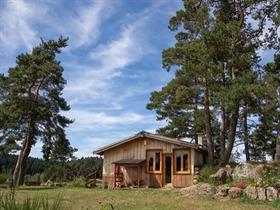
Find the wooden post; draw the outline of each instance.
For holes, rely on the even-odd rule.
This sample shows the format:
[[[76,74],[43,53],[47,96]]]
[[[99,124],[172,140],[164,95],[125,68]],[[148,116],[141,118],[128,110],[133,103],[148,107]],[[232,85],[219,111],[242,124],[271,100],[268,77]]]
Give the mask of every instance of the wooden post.
[[[140,186],[139,173],[139,164],[137,167],[137,177],[138,189]]]
[[[115,162],[114,167],[114,187],[116,187],[116,174],[117,168],[117,164]]]

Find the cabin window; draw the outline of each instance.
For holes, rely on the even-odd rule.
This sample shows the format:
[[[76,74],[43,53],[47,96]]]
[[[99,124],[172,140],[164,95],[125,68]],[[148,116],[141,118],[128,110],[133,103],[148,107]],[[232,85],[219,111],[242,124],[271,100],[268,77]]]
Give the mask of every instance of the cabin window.
[[[181,154],[177,152],[176,155],[176,171],[181,171]]]
[[[148,172],[153,173],[157,172],[161,172],[161,151],[150,150],[152,151],[147,151],[147,168]]]
[[[160,152],[155,152],[155,171],[160,171]]]
[[[149,163],[148,168],[151,173],[153,170],[153,164],[154,160],[153,157],[149,157],[149,160],[148,165]]]
[[[175,162],[176,169],[175,169],[177,173],[188,173],[190,168],[189,163],[189,151],[185,150],[175,150],[175,155],[176,159],[175,157],[176,164]]]
[[[183,155],[183,171],[188,171],[188,153],[184,154]]]

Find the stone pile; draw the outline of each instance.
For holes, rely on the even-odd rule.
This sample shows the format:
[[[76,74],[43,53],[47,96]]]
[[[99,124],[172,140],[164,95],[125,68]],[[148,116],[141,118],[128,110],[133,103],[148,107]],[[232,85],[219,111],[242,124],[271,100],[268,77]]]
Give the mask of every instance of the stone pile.
[[[197,177],[198,173],[196,170],[196,176],[195,180],[194,185],[186,188],[181,189],[182,194],[189,196],[199,195],[212,196],[217,199],[224,198],[229,198],[234,199],[243,196],[245,196],[253,200],[267,200],[272,201],[280,198],[280,189],[272,187],[263,187],[247,186],[244,184],[239,186],[231,187],[227,183],[242,183],[243,180],[252,180],[256,183],[259,183],[261,179],[260,174],[261,170],[263,169],[263,165],[255,165],[247,163],[236,166],[233,170],[228,164],[226,167],[221,168],[214,174],[210,176],[210,183],[214,184],[202,183],[197,183]]]

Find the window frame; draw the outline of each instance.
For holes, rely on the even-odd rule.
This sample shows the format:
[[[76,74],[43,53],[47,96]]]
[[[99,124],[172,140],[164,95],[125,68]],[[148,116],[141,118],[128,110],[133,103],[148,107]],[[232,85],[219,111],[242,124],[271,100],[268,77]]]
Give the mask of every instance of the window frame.
[[[178,149],[173,149],[173,162],[174,160],[173,169],[173,173],[177,175],[190,175],[191,173],[191,149],[180,148]],[[176,152],[179,152],[177,151],[182,152],[187,152],[188,156],[188,169],[187,171],[183,171],[183,166],[184,168],[183,161],[183,157],[184,153],[181,153],[180,158],[181,156],[181,170],[179,171],[177,171],[177,161]]]
[[[153,174],[162,174],[162,166],[163,156],[162,158],[163,150],[161,149],[147,149],[146,152],[146,173]],[[151,152],[154,152],[153,170],[154,171],[150,171],[149,168],[149,158],[148,160],[149,156],[147,155]],[[155,153],[158,152],[160,153],[160,170],[157,171],[155,170],[156,166],[155,156],[156,157]]]

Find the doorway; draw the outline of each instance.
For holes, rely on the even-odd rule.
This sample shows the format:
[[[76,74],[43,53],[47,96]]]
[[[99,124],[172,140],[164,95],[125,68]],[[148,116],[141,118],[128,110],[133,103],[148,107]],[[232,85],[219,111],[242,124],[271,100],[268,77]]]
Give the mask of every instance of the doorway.
[[[172,160],[171,156],[165,156],[165,184],[171,183],[172,169]]]

